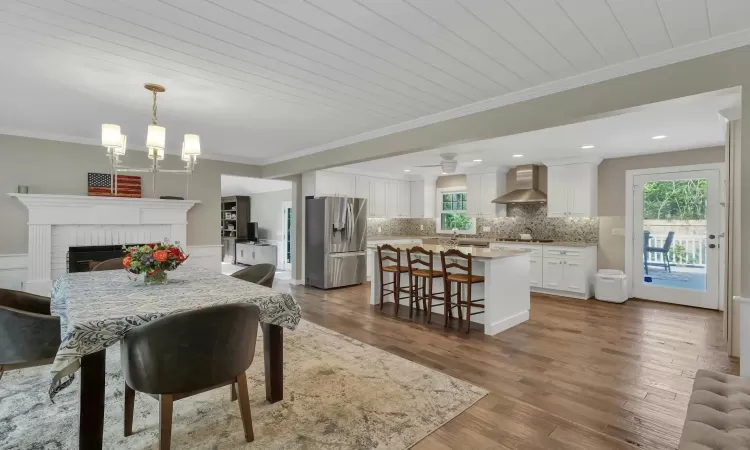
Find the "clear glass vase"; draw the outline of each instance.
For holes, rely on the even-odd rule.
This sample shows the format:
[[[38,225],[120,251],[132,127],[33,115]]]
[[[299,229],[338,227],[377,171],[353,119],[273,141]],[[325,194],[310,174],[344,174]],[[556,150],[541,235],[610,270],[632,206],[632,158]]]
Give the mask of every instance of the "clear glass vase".
[[[144,274],[144,283],[147,285],[151,285],[166,284],[168,280],[167,271],[163,270],[158,270],[150,274]]]

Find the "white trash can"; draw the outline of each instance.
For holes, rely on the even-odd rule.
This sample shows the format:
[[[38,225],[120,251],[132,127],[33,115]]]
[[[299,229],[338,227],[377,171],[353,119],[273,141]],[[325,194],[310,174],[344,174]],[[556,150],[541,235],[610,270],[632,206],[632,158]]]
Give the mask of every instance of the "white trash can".
[[[627,294],[627,276],[621,270],[600,269],[596,275],[595,290],[595,297],[597,300],[618,303],[623,303],[628,299]]]

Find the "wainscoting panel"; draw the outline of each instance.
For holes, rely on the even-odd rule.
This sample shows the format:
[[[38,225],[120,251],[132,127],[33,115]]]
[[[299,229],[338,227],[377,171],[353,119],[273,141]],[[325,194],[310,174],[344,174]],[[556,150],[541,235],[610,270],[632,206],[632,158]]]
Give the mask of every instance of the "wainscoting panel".
[[[28,272],[28,259],[26,254],[4,254],[0,256],[0,288],[19,290],[21,291],[23,282],[26,280]]]

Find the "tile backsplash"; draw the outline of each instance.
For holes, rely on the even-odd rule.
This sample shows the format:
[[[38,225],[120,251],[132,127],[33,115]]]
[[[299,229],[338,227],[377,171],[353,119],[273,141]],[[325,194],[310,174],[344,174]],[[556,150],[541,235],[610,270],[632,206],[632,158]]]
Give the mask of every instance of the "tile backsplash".
[[[558,241],[565,241],[597,243],[599,239],[599,217],[583,218],[547,218],[547,204],[512,204],[507,207],[508,217],[494,218],[477,218],[477,237],[498,238],[517,238],[520,233],[528,233],[527,227],[531,229],[532,237],[539,239],[550,239]],[[372,218],[367,221],[367,235],[372,236],[431,236],[436,234],[435,219],[379,219]],[[491,231],[487,232],[482,231],[484,227],[489,227]]]

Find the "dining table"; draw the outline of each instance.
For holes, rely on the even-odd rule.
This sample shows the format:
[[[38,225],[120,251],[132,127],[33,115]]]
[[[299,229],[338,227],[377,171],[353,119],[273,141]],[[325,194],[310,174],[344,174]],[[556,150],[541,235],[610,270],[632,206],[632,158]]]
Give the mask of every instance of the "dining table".
[[[76,372],[80,371],[79,414],[79,449],[102,449],[105,397],[105,363],[106,349],[119,341],[132,330],[143,324],[175,313],[229,303],[247,303],[259,305],[264,347],[266,398],[271,403],[283,400],[283,329],[294,330],[301,319],[301,308],[291,295],[202,268],[183,266],[170,272],[166,283],[146,285],[142,280],[134,280],[132,275],[123,270],[69,273],[54,280],[51,297],[52,314],[61,318],[61,343],[52,366],[52,379],[49,391],[50,399],[73,383]]]

